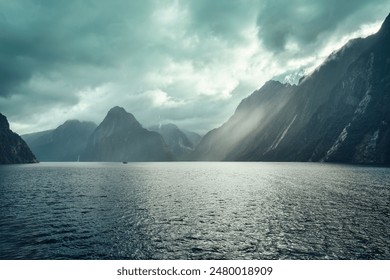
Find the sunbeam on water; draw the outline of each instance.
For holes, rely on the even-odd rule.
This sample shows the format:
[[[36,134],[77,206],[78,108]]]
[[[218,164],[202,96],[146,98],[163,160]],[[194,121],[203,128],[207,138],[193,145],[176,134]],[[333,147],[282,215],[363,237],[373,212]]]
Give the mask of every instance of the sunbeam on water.
[[[182,163],[130,163],[125,165],[118,163],[44,163],[32,165],[0,166],[0,259],[390,259],[390,172],[389,168],[307,163],[208,163],[204,162]]]

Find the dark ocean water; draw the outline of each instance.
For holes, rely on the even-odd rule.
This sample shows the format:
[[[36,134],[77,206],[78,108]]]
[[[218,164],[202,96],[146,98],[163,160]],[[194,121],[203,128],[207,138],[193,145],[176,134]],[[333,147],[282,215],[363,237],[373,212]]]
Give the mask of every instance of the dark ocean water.
[[[306,163],[181,163],[44,163],[32,165],[0,166],[0,259],[390,259],[390,168]]]

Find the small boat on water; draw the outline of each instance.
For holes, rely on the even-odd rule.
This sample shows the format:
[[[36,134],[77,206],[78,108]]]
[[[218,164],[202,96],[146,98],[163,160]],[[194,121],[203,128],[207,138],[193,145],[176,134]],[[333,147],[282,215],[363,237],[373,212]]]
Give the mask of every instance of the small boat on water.
[[[129,163],[126,161],[121,162],[124,164],[125,164]]]

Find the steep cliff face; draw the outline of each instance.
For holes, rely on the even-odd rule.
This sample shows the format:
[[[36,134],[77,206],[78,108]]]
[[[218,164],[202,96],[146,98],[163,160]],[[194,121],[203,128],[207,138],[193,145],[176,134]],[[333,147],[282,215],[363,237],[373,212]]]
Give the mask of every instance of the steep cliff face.
[[[82,157],[82,161],[164,161],[171,160],[172,157],[161,135],[155,132],[144,129],[131,113],[126,112],[122,107],[113,107],[108,113],[104,120],[95,130],[90,137],[84,153]]]
[[[278,115],[291,97],[291,93],[295,86],[285,85],[275,81],[269,81],[259,90],[255,92],[247,98],[243,100],[237,108],[233,116],[223,125],[220,128],[212,130],[203,137],[195,152],[196,160],[235,160],[238,156],[246,151],[251,146],[253,142],[259,141],[259,137],[264,138],[270,138],[274,130],[267,131],[261,135],[257,135],[256,132],[265,130]]]
[[[89,137],[97,126],[91,122],[81,122],[77,120],[69,120],[55,129],[46,131],[23,135],[22,137],[40,161],[77,161],[82,153],[84,152]]]
[[[202,140],[194,155],[196,159],[217,160],[251,160],[274,161],[321,161],[363,163],[390,163],[390,157],[390,18],[388,17],[378,33],[368,38],[352,40],[344,47],[330,56],[316,71],[302,80],[298,86],[283,85],[277,82],[270,81],[249,97],[241,102],[233,116],[223,126],[208,133]]]
[[[28,163],[34,163],[38,162],[33,154],[27,145],[21,137],[17,134],[11,131],[9,127],[9,124],[5,116],[0,113],[0,164],[5,164]]]

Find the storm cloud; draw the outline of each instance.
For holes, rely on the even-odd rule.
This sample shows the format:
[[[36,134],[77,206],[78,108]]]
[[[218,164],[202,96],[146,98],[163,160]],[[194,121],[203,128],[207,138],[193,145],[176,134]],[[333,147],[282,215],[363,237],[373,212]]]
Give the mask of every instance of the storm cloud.
[[[291,1],[279,0],[262,1],[262,6],[259,12],[257,23],[259,27],[259,38],[269,50],[278,52],[286,50],[289,44],[295,44],[299,47],[303,47],[314,44],[318,45],[318,41],[335,35],[334,33],[339,31],[338,28],[341,28],[340,32],[346,33],[355,31],[358,26],[365,22],[372,22],[378,19],[378,14],[383,15],[383,10],[388,12],[389,4],[386,0],[371,1],[359,0],[345,0],[341,1],[337,0],[320,1],[302,0]]]
[[[146,126],[158,123],[173,122],[182,127],[203,133],[221,124],[233,113],[240,100],[271,78],[285,80],[313,70],[329,53],[342,46],[347,40],[357,36],[366,36],[376,31],[390,10],[390,3],[384,0],[366,1],[308,1],[303,0],[289,1],[232,0],[224,1],[128,1],[123,0],[99,1],[0,0],[0,111],[10,119],[12,129],[20,133],[32,132],[56,127],[67,119],[91,120],[99,123],[111,107],[119,105],[131,112]]]

